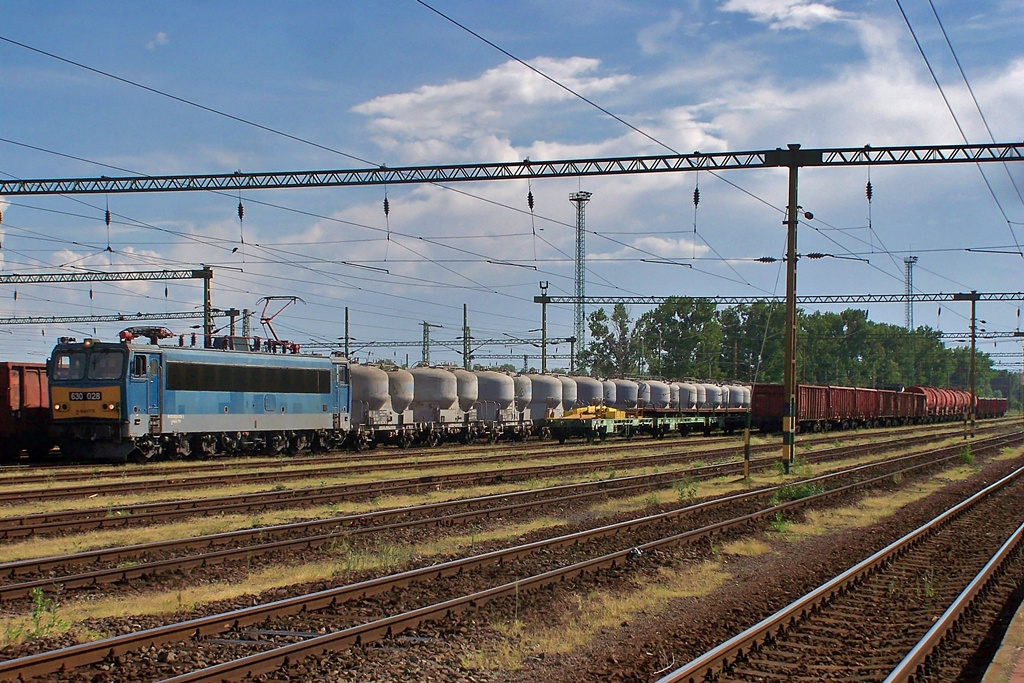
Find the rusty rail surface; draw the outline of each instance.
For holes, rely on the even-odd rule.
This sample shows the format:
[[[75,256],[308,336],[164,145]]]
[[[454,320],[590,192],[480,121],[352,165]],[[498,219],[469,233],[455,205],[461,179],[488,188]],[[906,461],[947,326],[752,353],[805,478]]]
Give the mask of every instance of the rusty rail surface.
[[[735,447],[700,453],[678,452],[605,460],[578,462],[569,464],[511,468],[499,471],[489,470],[447,475],[431,475],[365,482],[171,501],[33,514],[0,519],[0,538],[18,538],[63,532],[115,528],[194,516],[200,514],[241,514],[271,509],[331,503],[353,497],[401,493],[406,494],[457,486],[478,486],[539,477],[563,476],[602,470],[612,466],[621,468],[675,465],[694,460],[704,460],[719,454],[736,455]],[[860,446],[844,447],[874,450],[892,448],[901,443],[912,442],[917,443],[940,440],[948,436],[932,435],[926,438],[907,436]],[[775,446],[767,445],[757,449],[774,453]],[[827,449],[823,452],[836,452],[838,449]],[[778,460],[768,457],[765,461],[774,462]]]
[[[719,674],[723,669],[744,655],[787,629],[805,615],[831,600],[845,589],[886,564],[929,535],[934,533],[993,492],[1014,482],[1024,474],[1024,468],[1019,468],[1013,472],[939,515],[932,520],[882,549],[784,608],[697,658],[659,679],[656,683],[698,683]]]
[[[42,483],[48,485],[42,488],[0,491],[0,504],[88,497],[96,495],[183,490],[225,485],[259,484],[318,477],[333,477],[372,472],[399,471],[431,464],[448,466],[474,465],[562,457],[568,453],[585,454],[637,450],[635,443],[604,444],[600,446],[560,446],[507,453],[464,457],[461,449],[455,452],[456,457],[449,461],[443,459],[453,454],[435,450],[415,454],[408,451],[371,456],[354,454],[324,458],[311,458],[280,460],[268,464],[259,463],[255,469],[279,468],[269,472],[244,472],[193,476],[190,470],[172,472],[148,470],[144,467],[130,469],[110,470],[109,475],[123,480],[147,477],[152,479],[140,481],[113,481],[97,484],[53,488],[55,481],[45,474],[31,480],[26,477],[0,477],[0,482],[10,487],[28,483]],[[742,444],[733,437],[732,444],[702,451],[706,454],[733,453]],[[806,439],[801,443],[814,444],[832,441],[837,436],[819,436]],[[929,435],[956,434],[959,430],[948,427],[939,431],[931,430]],[[752,447],[757,452],[770,452],[775,448],[771,443]],[[96,479],[97,473],[82,473],[81,479]],[[196,469],[205,469],[203,462],[188,464]],[[285,463],[299,466],[286,470],[279,469]],[[688,451],[674,451],[663,455],[679,455]],[[998,429],[1001,425],[986,424],[987,429]],[[651,441],[651,445],[663,445],[663,441]],[[708,443],[704,440],[691,442],[695,445]],[[249,469],[243,462],[237,469]],[[433,456],[425,462],[422,455]],[[316,467],[303,467],[309,463]]]
[[[16,561],[0,564],[0,576],[12,578],[20,574],[45,572],[53,567],[101,561],[119,561],[156,550],[203,549],[219,544],[281,534],[309,533],[315,530],[333,528],[330,532],[219,550],[134,565],[0,585],[0,601],[29,596],[35,588],[47,589],[59,584],[64,590],[106,584],[238,559],[245,559],[287,549],[298,550],[317,547],[343,537],[420,526],[466,523],[491,516],[515,512],[541,504],[551,505],[613,495],[627,495],[684,480],[709,479],[743,472],[740,463],[727,463],[653,475],[643,475],[457,500],[302,522],[213,534],[209,536],[148,543]],[[888,458],[884,461],[806,480],[810,482],[822,482],[881,465],[894,466],[912,460],[933,457],[934,451]],[[867,444],[808,455],[809,462],[845,457],[875,450],[875,445]],[[351,528],[360,523],[394,520],[413,514],[431,514],[469,506],[482,508],[460,513],[358,528]],[[781,487],[767,487],[715,500],[722,506],[750,497],[770,494]],[[751,464],[753,469],[766,469],[775,466],[775,458],[765,458]],[[492,503],[518,499],[535,499],[545,495],[549,498],[489,507]]]
[[[336,588],[78,645],[0,663],[0,680],[13,680],[46,674],[99,662],[108,656],[126,653],[142,647],[208,636],[282,616],[327,608],[354,598],[373,595],[418,581],[450,576],[475,568],[526,556],[540,549],[565,547],[590,539],[612,535],[684,514],[681,509],[668,512],[426,567]],[[380,638],[463,609],[518,591],[548,584],[625,562],[632,552],[688,543],[756,522],[772,519],[776,514],[808,506],[820,501],[889,480],[894,472],[849,484],[824,493],[777,505],[732,519],[650,542],[473,594],[328,635],[238,660],[244,664],[230,663],[220,664],[210,678],[233,677],[232,669],[244,673],[269,670],[304,655]],[[999,448],[1010,443],[1020,443],[1024,434],[973,443],[975,451]],[[912,465],[900,471],[905,473],[936,465],[937,460]],[[959,445],[942,449],[947,460],[959,457]],[[686,509],[686,513],[716,503],[708,501]],[[201,678],[182,678],[179,680],[205,680]]]

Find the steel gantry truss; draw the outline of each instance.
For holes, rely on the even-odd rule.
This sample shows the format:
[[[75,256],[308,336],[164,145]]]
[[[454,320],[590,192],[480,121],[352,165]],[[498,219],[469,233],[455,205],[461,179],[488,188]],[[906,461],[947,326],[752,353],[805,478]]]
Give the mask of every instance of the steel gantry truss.
[[[788,169],[787,238],[787,266],[783,428],[783,459],[787,473],[795,459],[796,373],[796,303],[797,227],[799,222],[798,173],[800,168],[814,167],[1007,162],[1024,160],[1024,142],[972,145],[945,145],[803,149],[797,144],[788,144],[786,149],[733,152],[702,153],[546,161],[532,161],[404,167],[383,167],[344,170],[198,175],[150,176],[0,181],[0,195],[33,195],[236,190],[397,184],[594,176],[713,170],[780,168]]]
[[[798,304],[815,304],[819,305],[836,304],[881,303],[926,302],[936,302],[960,300],[955,293],[915,293],[909,296],[905,294],[872,294],[799,296],[796,300]],[[749,297],[695,296],[691,297],[641,296],[631,297],[584,297],[584,304],[589,305],[660,305],[672,298],[687,298],[711,301],[718,305],[750,305],[758,303],[783,303],[786,297]],[[1024,292],[1005,292],[1003,293],[977,293],[978,301],[1024,301]],[[539,295],[534,297],[534,303],[575,305],[579,302],[576,297]]]
[[[396,167],[384,166],[360,169],[211,174],[11,180],[0,181],[0,195],[31,195],[168,192],[297,188],[572,177],[710,170],[724,170],[792,166],[794,148],[786,149],[601,158]],[[1024,160],[1024,142],[980,145],[955,145],[797,149],[796,165],[803,167],[998,162]]]
[[[19,274],[0,274],[0,284],[24,284],[116,281],[148,281],[194,279],[203,279],[204,300],[202,313],[146,314],[116,314],[108,316],[54,316],[0,319],[0,324],[50,324],[92,322],[110,322],[126,320],[151,320],[193,318],[202,317],[204,321],[204,338],[209,339],[213,333],[213,322],[214,312],[211,301],[211,281],[213,277],[213,270],[209,266],[197,269],[146,271],[104,272],[97,271]]]
[[[134,313],[102,315],[58,316],[39,316],[4,318],[0,318],[0,325],[39,324],[71,324],[156,320],[205,319],[206,313],[202,311],[187,311],[185,312],[155,313]],[[214,309],[210,312],[210,317],[230,316],[231,312]]]

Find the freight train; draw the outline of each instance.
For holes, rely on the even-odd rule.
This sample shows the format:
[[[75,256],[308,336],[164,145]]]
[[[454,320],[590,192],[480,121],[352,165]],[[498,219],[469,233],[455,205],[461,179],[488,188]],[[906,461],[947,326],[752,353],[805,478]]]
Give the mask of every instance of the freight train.
[[[969,411],[971,395],[968,391],[918,386],[900,390],[808,385],[798,385],[796,395],[797,427],[799,431],[822,431],[860,427],[878,427],[965,419]],[[784,396],[782,384],[755,385],[752,398],[752,425],[764,431],[779,431],[782,427]],[[981,418],[1002,417],[1008,409],[1008,398],[978,398],[976,402],[976,417]]]
[[[361,365],[344,357],[250,350],[247,338],[216,337],[209,348],[158,343],[171,334],[162,328],[124,330],[118,342],[61,338],[49,358],[50,436],[66,455],[76,459],[112,461],[188,458],[214,455],[278,454],[391,445],[437,444],[443,441],[520,440],[533,436],[602,438],[619,435],[731,431],[746,426],[748,412],[755,426],[770,430],[781,424],[781,387],[774,385],[745,386],[523,374],[430,367],[401,368]],[[936,403],[939,390],[924,388],[895,393],[843,388],[801,386],[798,402],[802,430],[951,418],[964,409],[956,392],[948,396],[955,406]],[[834,398],[867,391],[880,406],[908,404],[903,414],[847,413]],[[997,399],[986,415],[1005,413],[1006,399]]]
[[[4,397],[0,405],[0,462],[10,462],[17,458],[23,450],[33,458],[43,457],[53,445],[48,432],[50,413],[46,366],[39,363],[0,362],[0,394]]]

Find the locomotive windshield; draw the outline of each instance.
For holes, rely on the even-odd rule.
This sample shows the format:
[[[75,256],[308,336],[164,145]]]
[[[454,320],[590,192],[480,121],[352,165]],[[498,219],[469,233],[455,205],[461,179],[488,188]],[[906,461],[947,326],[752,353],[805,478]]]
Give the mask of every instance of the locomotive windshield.
[[[125,355],[121,350],[104,350],[94,350],[89,354],[88,375],[89,379],[104,380],[120,379],[123,375]]]
[[[62,351],[54,354],[52,362],[53,366],[51,377],[52,380],[80,380],[85,378],[86,360],[87,356],[84,351]]]
[[[86,378],[94,380],[113,380],[122,378],[125,359],[124,351],[116,349],[99,349],[88,352],[83,350],[63,351],[54,354],[52,379],[69,381],[81,380]]]

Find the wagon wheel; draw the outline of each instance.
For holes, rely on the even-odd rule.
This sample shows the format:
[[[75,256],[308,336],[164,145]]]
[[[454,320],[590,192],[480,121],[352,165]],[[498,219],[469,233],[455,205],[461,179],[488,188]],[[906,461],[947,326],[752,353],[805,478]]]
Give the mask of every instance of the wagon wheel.
[[[0,443],[0,463],[10,463],[16,460],[20,450],[19,445],[12,439]]]
[[[157,444],[148,439],[138,439],[135,444],[135,448],[127,455],[127,460],[131,462],[144,463],[154,458],[159,452],[159,448]]]
[[[289,447],[289,453],[293,455],[307,451],[310,447],[310,441],[305,433],[297,433],[291,436]]]

